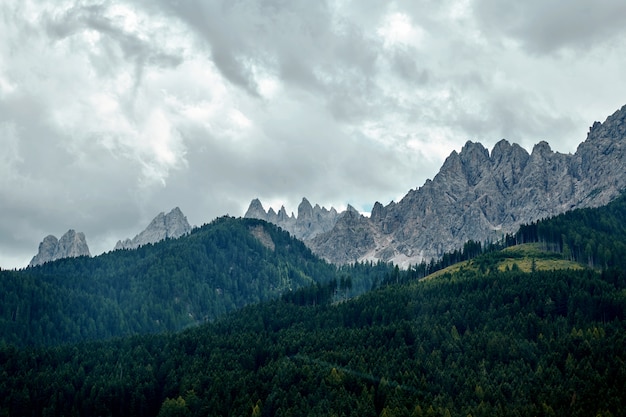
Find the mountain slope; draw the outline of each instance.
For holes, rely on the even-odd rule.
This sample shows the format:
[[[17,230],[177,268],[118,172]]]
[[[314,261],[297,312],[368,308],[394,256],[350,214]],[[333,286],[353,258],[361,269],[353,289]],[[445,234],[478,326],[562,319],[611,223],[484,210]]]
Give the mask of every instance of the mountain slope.
[[[67,258],[19,271],[0,271],[0,340],[20,345],[54,344],[140,333],[178,330],[184,327],[213,319],[248,304],[275,298],[284,292],[317,283],[339,280],[342,272],[312,254],[306,246],[275,226],[259,220],[226,218],[221,218],[178,239],[171,239],[129,250],[118,250],[92,258]],[[361,292],[371,287],[371,278],[360,284],[354,275],[354,284]]]
[[[100,415],[123,416],[202,415],[305,415],[309,416],[452,415],[551,415],[556,416],[621,415],[626,406],[626,275],[623,271],[601,274],[589,271],[544,271],[531,274],[514,271],[485,274],[469,271],[436,279],[386,287],[345,303],[301,306],[283,300],[248,307],[224,319],[174,335],[149,336],[41,350],[20,350],[0,344],[0,372],[3,376],[0,412],[7,415]]]
[[[386,206],[375,203],[370,217],[347,215],[340,216],[332,230],[318,235],[307,243],[314,252],[334,263],[343,263],[366,259],[392,261],[404,266],[435,257],[458,248],[467,240],[494,241],[506,234],[514,232],[521,224],[548,217],[579,207],[595,207],[608,203],[626,188],[626,105],[601,124],[596,122],[591,128],[587,138],[572,155],[553,152],[545,141],[537,144],[529,155],[522,147],[503,140],[497,143],[490,154],[480,143],[467,142],[459,154],[455,151],[447,158],[438,174],[418,189],[412,190],[400,201]]]
[[[482,271],[484,272],[490,270],[497,271],[519,270],[523,272],[546,271],[569,269],[575,270],[584,269],[584,265],[571,260],[563,259],[562,254],[545,250],[540,243],[527,243],[509,247],[495,253],[491,253],[480,255],[470,260],[458,262],[423,277],[427,279],[433,279],[446,274],[455,274],[461,271]]]
[[[599,273],[590,269],[523,272],[515,268],[469,267],[428,280],[409,280],[413,271],[392,270],[404,284],[390,285],[341,303],[325,296],[312,303],[308,295],[333,289],[332,281],[289,294],[277,300],[246,307],[216,321],[175,334],[147,335],[51,348],[21,349],[0,342],[0,415],[100,415],[123,416],[208,415],[347,415],[365,416],[398,415],[488,415],[617,416],[626,408],[626,269],[621,262]],[[570,237],[581,244],[593,241],[614,253],[617,258],[626,259],[623,223],[626,195],[604,207],[578,210],[523,227],[514,239],[534,238],[547,247],[560,239],[562,250]],[[202,242],[210,241],[231,252],[233,242],[252,238],[271,263],[271,253],[304,249],[303,245],[277,229],[257,220],[221,219],[184,238],[153,245],[162,250],[152,255],[150,244],[137,250],[112,252],[131,256],[133,262],[167,254],[168,245],[196,236]],[[102,257],[60,260],[32,270],[73,270],[79,276],[88,264]],[[15,318],[33,314],[40,304],[6,310],[7,302],[1,302],[2,318],[9,312]],[[41,279],[2,270],[2,284],[10,274],[22,279]],[[30,290],[19,294],[24,298],[38,298],[38,293]],[[316,259],[306,249],[299,258],[312,262]],[[564,258],[568,251],[545,255]],[[586,235],[577,240],[575,232],[582,231]],[[516,253],[529,246],[514,246]]]

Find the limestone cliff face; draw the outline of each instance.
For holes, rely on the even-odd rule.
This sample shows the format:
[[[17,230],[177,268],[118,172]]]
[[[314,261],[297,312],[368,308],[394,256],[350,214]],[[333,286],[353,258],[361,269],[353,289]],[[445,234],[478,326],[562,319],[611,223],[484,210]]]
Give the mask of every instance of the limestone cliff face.
[[[385,206],[376,202],[369,218],[354,213],[339,216],[332,230],[318,234],[306,242],[314,252],[332,262],[343,263],[366,259],[390,261],[406,266],[460,248],[466,240],[496,241],[505,233],[514,232],[520,224],[555,215],[574,208],[605,205],[626,189],[626,105],[601,124],[597,122],[592,126],[587,138],[573,155],[554,152],[546,142],[537,143],[530,154],[516,144],[511,144],[505,140],[498,142],[490,152],[479,143],[467,142],[459,153],[455,151],[448,157],[437,175],[417,190],[411,190],[401,201]]]
[[[161,241],[167,238],[177,238],[191,232],[191,227],[188,222],[186,217],[177,206],[167,214],[159,213],[150,223],[147,228],[137,235],[132,239],[126,239],[123,241],[118,241],[114,250],[123,249],[134,249],[140,246]]]
[[[90,256],[89,249],[84,234],[71,229],[59,239],[52,235],[46,236],[39,246],[38,253],[32,259],[28,266],[36,266],[48,262],[63,258],[85,256]]]

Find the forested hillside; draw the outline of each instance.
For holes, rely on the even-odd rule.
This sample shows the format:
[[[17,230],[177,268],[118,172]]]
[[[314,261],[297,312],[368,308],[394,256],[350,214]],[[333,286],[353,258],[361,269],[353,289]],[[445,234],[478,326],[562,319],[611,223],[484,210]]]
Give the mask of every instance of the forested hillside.
[[[3,285],[14,298],[2,304],[4,325],[17,340],[26,317],[39,324],[33,340],[46,334],[75,334],[91,321],[78,311],[94,305],[110,307],[102,317],[113,317],[101,329],[127,324],[137,311],[168,311],[170,330],[198,321],[189,310],[175,309],[203,302],[196,292],[207,291],[231,314],[182,331],[42,347],[23,347],[0,341],[0,415],[219,416],[353,415],[361,416],[620,416],[626,411],[626,280],[623,219],[625,207],[623,198],[604,208],[575,212],[524,227],[516,236],[508,236],[503,247],[521,241],[538,242],[523,250],[503,251],[470,242],[459,253],[447,255],[448,262],[457,257],[472,259],[471,263],[428,280],[419,280],[421,266],[404,271],[384,264],[359,264],[339,269],[318,260],[298,241],[276,228],[258,220],[219,219],[182,239],[96,258],[61,261],[18,272],[3,271]],[[588,244],[594,253],[610,253],[611,257],[581,259],[595,268],[543,270],[517,267],[530,252],[536,264],[560,265],[564,258],[576,258]],[[115,274],[122,265],[130,271],[123,281]],[[535,252],[539,246],[556,252],[541,255]],[[64,296],[67,302],[44,303]],[[379,287],[357,297],[368,286]],[[108,296],[92,296],[99,291],[109,291]],[[221,262],[205,260],[209,253]],[[132,301],[134,293],[147,298]]]
[[[23,270],[0,272],[0,340],[9,344],[32,345],[67,343],[126,335],[180,330],[187,326],[206,322],[246,305],[271,299],[301,287],[344,280],[344,297],[369,290],[377,276],[391,270],[386,264],[338,268],[317,258],[303,244],[275,226],[258,220],[223,217],[195,230],[188,236],[141,247],[135,250],[118,250],[93,258],[68,258]]]
[[[593,209],[589,208],[570,211],[552,218],[529,224],[521,227],[515,238],[516,242],[541,242],[545,249],[563,253],[564,258],[575,260],[593,267],[601,268],[618,267],[626,269],[626,193],[617,199],[605,206]]]
[[[174,335],[146,336],[35,350],[0,345],[0,415],[220,416],[350,415],[357,416],[495,416],[499,415],[612,416],[623,415],[626,405],[626,276],[621,270],[601,273],[582,270],[526,273],[512,271],[483,274],[473,271],[411,284],[388,286],[344,303],[304,305],[286,299],[244,308],[224,319]]]

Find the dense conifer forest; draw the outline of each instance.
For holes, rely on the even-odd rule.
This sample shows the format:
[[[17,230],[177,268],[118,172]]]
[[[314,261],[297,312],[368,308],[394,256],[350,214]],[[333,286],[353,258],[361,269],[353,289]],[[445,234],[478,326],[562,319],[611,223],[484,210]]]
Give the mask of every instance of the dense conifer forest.
[[[361,264],[338,269],[319,261],[296,241],[286,240],[283,251],[297,251],[302,258],[292,272],[309,271],[305,276],[316,277],[313,267],[320,268],[320,278],[265,301],[260,298],[238,305],[218,318],[176,333],[171,331],[47,346],[2,340],[0,348],[0,415],[161,416],[319,416],[618,416],[626,414],[626,273],[623,267],[626,205],[623,197],[606,207],[578,211],[523,227],[517,235],[507,237],[502,246],[531,241],[547,250],[546,259],[576,259],[576,269],[541,270],[534,265],[525,272],[517,264],[526,261],[519,252],[510,253],[470,242],[459,255],[473,260],[449,274],[444,269],[436,278],[422,279],[419,265],[405,271],[383,264]],[[71,282],[82,274],[59,273],[61,263],[44,266],[42,275],[4,270],[3,275],[30,280],[34,292],[18,299],[47,294],[63,277]],[[241,223],[231,219],[220,219],[225,228],[246,241],[250,228],[264,223]],[[260,259],[279,257],[280,230],[270,229],[276,250],[261,252]],[[163,281],[174,298],[176,268],[163,271]],[[3,321],[25,314],[3,305]],[[87,266],[102,272],[85,260],[69,262],[78,271]],[[39,290],[33,279],[45,275],[48,287]],[[365,292],[364,282],[375,289]],[[262,245],[254,238],[249,245]]]
[[[402,285],[390,285],[346,302],[300,305],[289,298],[247,307],[218,321],[176,334],[143,336],[40,349],[0,345],[0,409],[7,415],[224,416],[341,415],[368,416],[391,415],[483,416],[504,415],[557,415],[561,416],[622,415],[626,405],[626,275],[621,271],[567,271],[464,273]]]
[[[343,296],[350,296],[370,290],[375,281],[379,281],[392,268],[385,264],[360,264],[339,268],[318,258],[300,241],[273,225],[259,220],[224,217],[193,231],[190,235],[141,247],[135,250],[117,250],[97,257],[67,258],[18,271],[0,271],[0,340],[10,344],[36,346],[104,339],[119,336],[181,330],[186,327],[208,322],[246,305],[276,298],[282,294],[306,286],[344,281]],[[350,285],[344,284],[348,276]]]

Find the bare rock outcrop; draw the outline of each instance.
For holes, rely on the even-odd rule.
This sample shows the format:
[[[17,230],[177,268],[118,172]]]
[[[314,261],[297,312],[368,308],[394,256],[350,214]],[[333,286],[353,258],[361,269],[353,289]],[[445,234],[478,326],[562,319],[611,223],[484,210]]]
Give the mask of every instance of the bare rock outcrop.
[[[554,152],[546,141],[538,142],[529,153],[519,145],[500,140],[490,152],[481,144],[468,141],[459,152],[453,151],[445,161],[437,175],[417,189],[411,190],[399,202],[392,202],[386,206],[376,201],[368,218],[350,208],[342,214],[312,206],[305,198],[298,208],[298,216],[288,216],[283,207],[277,214],[272,210],[266,213],[259,200],[253,200],[245,216],[262,219],[276,224],[301,239],[317,254],[331,262],[340,264],[366,260],[391,261],[403,267],[438,257],[445,252],[461,248],[467,240],[498,241],[506,233],[514,232],[521,224],[556,215],[572,209],[605,205],[626,189],[626,105],[602,122],[594,122],[585,141],[580,144],[573,155]]]
[[[246,218],[252,218],[264,220],[277,225],[299,239],[306,241],[311,239],[320,234],[331,230],[334,226],[340,214],[334,208],[328,209],[321,207],[317,204],[314,206],[304,197],[298,207],[298,212],[297,216],[293,214],[288,215],[283,205],[277,213],[271,208],[266,212],[260,200],[256,199],[252,200],[244,216]]]
[[[143,245],[155,243],[168,238],[177,238],[187,234],[191,231],[191,227],[188,222],[186,217],[178,207],[176,207],[166,214],[162,212],[157,215],[144,230],[132,239],[126,239],[123,241],[118,241],[113,250],[126,249],[135,249]]]
[[[72,228],[59,239],[52,235],[46,236],[40,244],[37,255],[33,257],[29,264],[29,267],[35,266],[59,259],[71,257],[90,256],[89,250],[85,236],[82,232],[75,232]]]
[[[552,151],[548,143],[542,141],[535,145],[530,154],[518,145],[502,140],[496,144],[490,153],[479,143],[467,142],[460,152],[453,151],[445,161],[438,174],[418,189],[409,191],[403,199],[385,206],[376,202],[369,218],[360,216],[357,228],[354,217],[341,216],[332,230],[318,235],[306,242],[314,252],[332,262],[343,263],[366,259],[392,261],[403,266],[438,257],[444,252],[459,249],[466,240],[496,241],[506,233],[514,232],[521,224],[556,215],[574,208],[600,206],[608,203],[626,189],[626,105],[602,123],[594,122],[585,141],[580,144],[575,154],[564,154]]]

